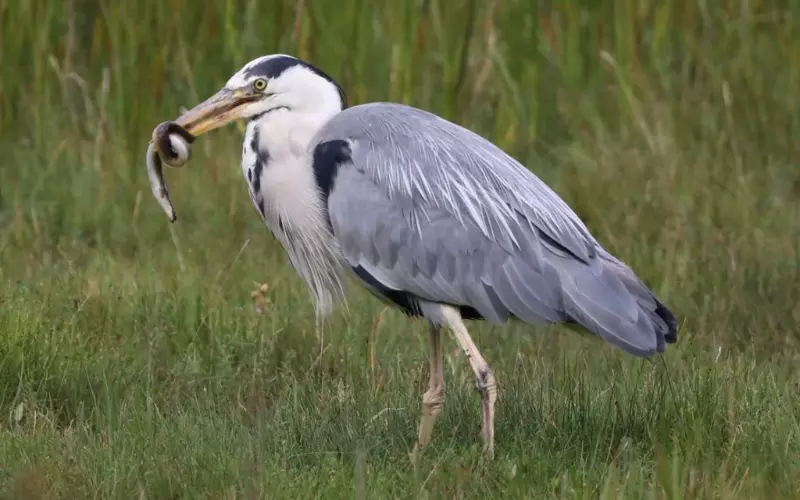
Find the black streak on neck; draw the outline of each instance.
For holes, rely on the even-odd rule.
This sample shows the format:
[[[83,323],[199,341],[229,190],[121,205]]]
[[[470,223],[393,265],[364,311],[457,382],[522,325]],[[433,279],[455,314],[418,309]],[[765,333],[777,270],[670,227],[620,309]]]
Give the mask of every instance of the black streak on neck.
[[[250,183],[253,199],[262,216],[266,216],[263,196],[261,192],[260,178],[263,170],[270,159],[268,151],[261,149],[259,131],[255,129],[252,137],[250,146],[253,152],[256,156],[255,166],[248,170],[248,182]]]

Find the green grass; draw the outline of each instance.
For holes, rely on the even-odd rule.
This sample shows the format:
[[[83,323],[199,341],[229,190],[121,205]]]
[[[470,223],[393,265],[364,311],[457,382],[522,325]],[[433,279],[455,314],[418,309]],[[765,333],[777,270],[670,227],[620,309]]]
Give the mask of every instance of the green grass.
[[[800,8],[785,2],[636,2],[562,2],[537,11],[529,1],[448,2],[284,1],[0,1],[0,493],[10,498],[800,498],[800,308],[798,304],[800,220],[800,92]],[[238,169],[242,129],[221,130],[197,142],[190,166],[167,172],[179,220],[171,226],[150,194],[143,163],[151,128],[207,96],[252,57],[277,52],[296,54],[320,66],[343,84],[352,104],[391,99],[431,110],[481,133],[524,162],[563,196],[606,247],[628,263],[678,314],[682,327],[679,343],[650,363],[561,328],[471,325],[476,341],[498,376],[497,457],[492,463],[480,459],[480,408],[469,367],[450,339],[446,344],[447,402],[419,471],[406,458],[414,441],[427,374],[427,327],[391,311],[374,327],[383,305],[353,286],[347,313],[339,310],[321,340],[316,333],[310,297],[252,207]],[[257,315],[249,293],[261,282],[269,282],[269,308]]]

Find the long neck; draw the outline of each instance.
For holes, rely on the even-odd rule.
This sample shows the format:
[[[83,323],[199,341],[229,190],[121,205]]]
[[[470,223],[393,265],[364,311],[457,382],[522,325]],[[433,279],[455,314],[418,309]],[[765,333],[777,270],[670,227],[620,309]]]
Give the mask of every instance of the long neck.
[[[248,124],[243,154],[242,166],[254,202],[263,215],[265,223],[282,243],[295,269],[304,280],[315,298],[318,312],[327,313],[335,301],[344,297],[339,278],[339,259],[334,239],[325,220],[321,199],[312,169],[313,153],[308,147],[315,134],[335,113],[302,114],[278,110]]]

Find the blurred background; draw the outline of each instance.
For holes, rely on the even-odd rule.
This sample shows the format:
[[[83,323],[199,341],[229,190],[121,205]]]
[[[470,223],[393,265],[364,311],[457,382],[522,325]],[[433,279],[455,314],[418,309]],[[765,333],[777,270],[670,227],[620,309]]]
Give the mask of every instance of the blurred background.
[[[526,165],[559,193],[610,251],[629,264],[679,316],[683,330],[672,361],[674,384],[682,384],[656,418],[646,404],[666,386],[657,372],[628,399],[630,421],[601,424],[603,412],[620,404],[615,396],[589,397],[627,374],[654,369],[603,347],[603,360],[585,359],[597,345],[556,328],[476,326],[477,341],[516,400],[516,410],[501,398],[497,442],[523,442],[552,413],[566,419],[556,426],[600,443],[590,455],[559,433],[539,437],[537,455],[501,456],[502,471],[479,477],[459,453],[476,443],[479,412],[467,364],[449,343],[453,393],[439,425],[449,474],[421,486],[448,497],[536,491],[548,495],[598,491],[632,427],[654,418],[666,434],[643,435],[632,499],[671,481],[656,474],[655,450],[682,432],[710,454],[669,471],[708,473],[708,495],[727,492],[713,478],[734,453],[743,461],[729,471],[732,495],[767,491],[789,495],[799,467],[788,473],[797,439],[798,290],[800,179],[800,6],[779,0],[653,1],[406,0],[386,3],[366,0],[160,0],[0,0],[0,410],[0,485],[27,497],[97,489],[109,496],[178,497],[195,488],[193,497],[272,488],[301,496],[359,489],[358,453],[320,464],[319,450],[365,448],[393,472],[412,443],[426,376],[425,326],[409,321],[354,287],[349,315],[338,314],[325,337],[316,334],[309,295],[251,205],[239,167],[243,127],[223,129],[199,140],[185,169],[165,171],[179,219],[171,226],[150,193],[143,160],[152,127],[207,97],[249,60],[268,53],[289,53],[319,66],[343,86],[351,104],[394,100],[429,110],[486,136]],[[375,473],[364,484],[386,494],[403,496],[397,472]],[[405,407],[403,412],[386,411],[375,441],[358,441],[363,424],[384,409]],[[725,432],[724,412],[751,416]],[[275,475],[250,473],[252,462],[267,470],[272,459]],[[272,437],[253,438],[253,420]],[[759,413],[764,408],[789,408],[785,414]],[[521,481],[512,466],[538,479]],[[250,295],[265,282],[265,299]]]

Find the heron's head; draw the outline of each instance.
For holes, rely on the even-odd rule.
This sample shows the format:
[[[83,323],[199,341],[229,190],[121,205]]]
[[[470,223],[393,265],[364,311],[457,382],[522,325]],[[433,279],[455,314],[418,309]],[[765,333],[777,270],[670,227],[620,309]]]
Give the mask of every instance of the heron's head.
[[[176,121],[193,135],[198,136],[237,120],[255,120],[277,111],[301,114],[322,114],[331,115],[346,108],[346,97],[340,86],[322,71],[294,57],[279,54],[264,56],[251,61],[231,77],[223,88],[206,100],[180,116]]]

